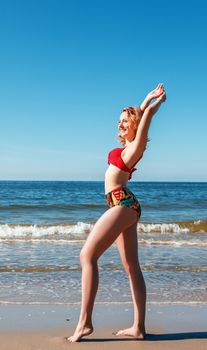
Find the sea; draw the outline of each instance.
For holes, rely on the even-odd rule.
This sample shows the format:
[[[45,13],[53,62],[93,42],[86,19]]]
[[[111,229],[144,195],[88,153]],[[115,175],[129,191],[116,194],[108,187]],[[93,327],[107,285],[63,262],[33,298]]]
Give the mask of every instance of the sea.
[[[0,181],[0,304],[65,305],[79,305],[81,298],[81,268],[79,258],[80,251],[95,222],[108,209],[104,193],[104,183],[97,181]],[[143,272],[147,288],[147,303],[152,304],[207,304],[207,182],[130,182],[128,186],[134,193],[140,201],[142,209],[142,215],[137,228],[138,247],[140,264]],[[117,248],[114,243],[99,259],[100,282],[96,300],[97,304],[106,304],[131,303],[131,297],[128,279],[121,263]]]

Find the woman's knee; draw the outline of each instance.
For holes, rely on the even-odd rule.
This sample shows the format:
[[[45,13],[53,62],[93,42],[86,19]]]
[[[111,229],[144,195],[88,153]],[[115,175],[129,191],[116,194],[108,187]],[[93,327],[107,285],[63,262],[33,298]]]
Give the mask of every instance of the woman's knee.
[[[90,250],[84,247],[81,249],[80,256],[80,262],[82,266],[87,263],[92,263],[97,261],[97,260],[94,255],[94,254],[91,253]]]

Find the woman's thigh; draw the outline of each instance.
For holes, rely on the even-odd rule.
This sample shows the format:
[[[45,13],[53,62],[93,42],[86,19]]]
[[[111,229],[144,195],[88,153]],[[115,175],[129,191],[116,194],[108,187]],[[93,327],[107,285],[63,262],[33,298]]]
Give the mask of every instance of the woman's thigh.
[[[132,266],[137,267],[137,265],[139,265],[138,256],[138,252],[137,231],[137,223],[133,223],[133,224],[121,232],[115,242],[119,251],[120,256],[123,264],[126,269],[128,268],[126,267]]]
[[[122,231],[124,231],[130,226],[137,222],[137,213],[133,210],[127,207],[115,206],[115,207],[108,209],[99,219],[95,224],[86,241],[82,250],[82,254],[87,253],[87,256],[91,258],[99,258],[102,253],[115,241]]]

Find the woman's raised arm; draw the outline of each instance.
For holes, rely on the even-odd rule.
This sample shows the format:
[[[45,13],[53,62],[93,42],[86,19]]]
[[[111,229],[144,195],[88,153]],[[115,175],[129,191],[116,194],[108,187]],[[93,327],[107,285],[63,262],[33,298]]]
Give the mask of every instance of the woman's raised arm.
[[[145,110],[142,117],[137,129],[136,135],[134,139],[131,144],[131,151],[138,160],[142,155],[146,147],[148,136],[148,132],[149,128],[152,118],[158,110],[160,106],[166,99],[166,94],[163,87],[163,91],[162,93],[152,104],[148,105]]]

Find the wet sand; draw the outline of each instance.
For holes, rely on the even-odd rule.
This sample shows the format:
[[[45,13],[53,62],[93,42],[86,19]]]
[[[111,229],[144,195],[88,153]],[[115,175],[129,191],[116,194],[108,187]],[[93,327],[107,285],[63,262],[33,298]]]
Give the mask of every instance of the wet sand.
[[[80,349],[116,349],[125,350],[138,348],[143,350],[160,349],[175,349],[202,350],[207,349],[207,305],[148,305],[146,322],[147,326],[147,333],[146,340],[139,340],[128,337],[116,337],[113,332],[130,326],[133,317],[132,304],[127,304],[111,305],[108,304],[104,305],[95,305],[93,322],[95,330],[93,334],[87,337],[83,338],[81,342],[72,344],[64,339],[73,333],[78,318],[79,306],[35,305],[0,305],[0,350],[52,350],[73,348]]]

